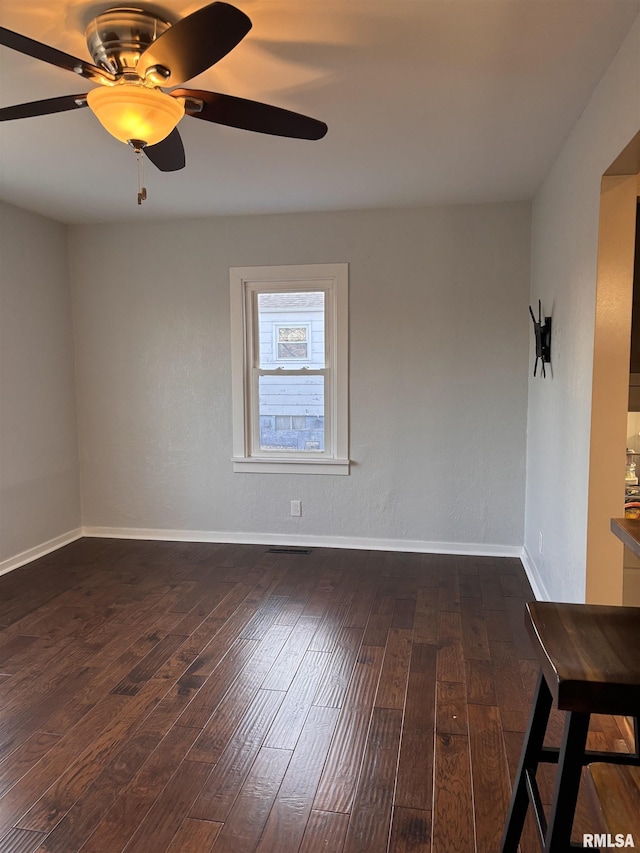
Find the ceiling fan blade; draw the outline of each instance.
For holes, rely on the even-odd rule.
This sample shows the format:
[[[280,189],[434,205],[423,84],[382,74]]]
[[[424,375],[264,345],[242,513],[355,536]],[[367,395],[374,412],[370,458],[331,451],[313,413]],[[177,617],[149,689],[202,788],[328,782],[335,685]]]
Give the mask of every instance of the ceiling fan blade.
[[[235,47],[252,27],[251,21],[245,14],[233,6],[222,2],[215,2],[178,21],[154,41],[141,56],[136,67],[137,73],[144,77],[147,71],[154,66],[161,66],[169,70],[170,74],[163,82],[162,86],[171,86],[179,84],[196,76],[217,62]]]
[[[324,137],[328,129],[324,122],[284,109],[258,102],[207,91],[186,89],[175,89],[170,94],[176,97],[199,100],[205,103],[200,112],[190,110],[188,100],[186,106],[187,113],[196,118],[232,127],[285,137],[315,140]]]
[[[103,83],[116,80],[114,75],[87,62],[3,27],[0,27],[0,44],[37,59],[67,70],[74,72],[83,77],[94,82]]]
[[[162,141],[152,146],[146,146],[143,150],[146,155],[149,159],[160,171],[167,172],[181,170],[185,165],[185,153],[183,144],[177,128],[173,128],[175,129]]]
[[[82,108],[87,106],[86,93],[75,95],[69,95],[16,105],[0,109],[0,121],[4,121],[50,114]]]

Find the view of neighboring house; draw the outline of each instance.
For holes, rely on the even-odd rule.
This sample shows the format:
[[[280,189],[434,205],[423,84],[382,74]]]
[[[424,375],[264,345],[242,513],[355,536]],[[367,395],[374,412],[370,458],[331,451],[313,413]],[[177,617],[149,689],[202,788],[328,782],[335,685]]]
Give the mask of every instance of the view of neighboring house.
[[[324,292],[297,293],[262,293],[258,295],[259,359],[261,369],[282,371],[282,375],[268,375],[259,377],[260,435],[260,450],[323,450],[325,409],[323,376],[305,374],[312,370],[325,368]]]

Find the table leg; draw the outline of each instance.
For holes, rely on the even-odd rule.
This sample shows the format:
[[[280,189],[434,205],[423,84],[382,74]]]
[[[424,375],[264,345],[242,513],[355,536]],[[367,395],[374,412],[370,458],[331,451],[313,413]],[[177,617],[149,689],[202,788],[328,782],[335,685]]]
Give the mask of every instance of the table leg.
[[[528,773],[534,776],[540,759],[545,734],[552,704],[552,696],[542,673],[540,672],[531,712],[521,754],[518,770],[515,778],[501,846],[501,853],[516,853],[524,825],[529,799],[526,778]]]
[[[573,823],[577,801],[590,718],[589,714],[573,712],[567,714],[555,781],[553,798],[545,841],[544,853],[565,853],[569,850]]]

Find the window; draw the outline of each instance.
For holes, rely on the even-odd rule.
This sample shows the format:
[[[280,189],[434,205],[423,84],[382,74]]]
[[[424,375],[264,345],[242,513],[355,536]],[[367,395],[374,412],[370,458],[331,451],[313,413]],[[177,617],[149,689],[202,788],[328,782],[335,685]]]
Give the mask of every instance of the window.
[[[230,269],[231,295],[234,471],[348,474],[348,366],[347,362],[348,298],[347,293],[348,269],[346,264],[235,268]]]
[[[273,327],[275,338],[274,348],[275,352],[275,360],[280,361],[309,361],[309,344],[311,324],[297,325],[286,325],[282,323],[273,322]]]

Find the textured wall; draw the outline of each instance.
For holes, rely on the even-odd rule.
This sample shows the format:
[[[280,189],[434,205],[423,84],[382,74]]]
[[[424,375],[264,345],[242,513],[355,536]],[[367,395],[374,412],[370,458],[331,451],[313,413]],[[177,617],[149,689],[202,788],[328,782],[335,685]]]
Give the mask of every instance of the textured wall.
[[[531,300],[542,299],[545,311],[553,315],[554,339],[552,345],[553,378],[544,382],[530,379],[529,396],[526,518],[525,544],[529,559],[548,597],[559,600],[585,601],[589,465],[600,182],[604,172],[640,129],[640,20],[637,21],[596,91],[537,195],[533,206]],[[543,554],[539,554],[538,537],[541,530],[544,537]],[[607,515],[620,514],[619,502]],[[620,479],[624,463],[621,457]]]
[[[90,526],[382,538],[436,542],[521,545],[523,533],[530,217],[527,203],[428,209],[205,219],[134,226],[73,227],[70,234],[83,482],[83,522]],[[354,463],[350,477],[232,473],[229,307],[229,266],[323,262],[350,263],[351,457]],[[302,499],[303,517],[289,517],[289,500]]]
[[[80,522],[79,476],[66,227],[41,217],[0,203],[0,562],[77,528]]]

